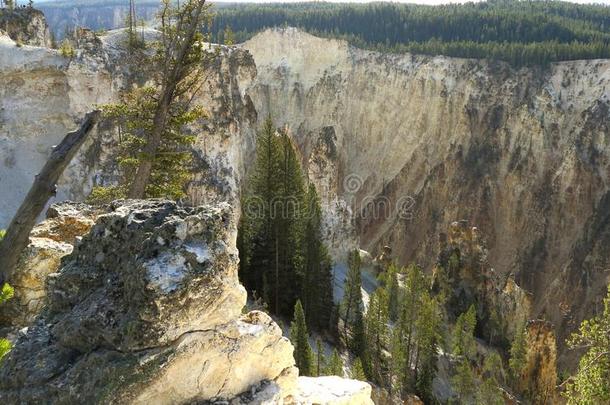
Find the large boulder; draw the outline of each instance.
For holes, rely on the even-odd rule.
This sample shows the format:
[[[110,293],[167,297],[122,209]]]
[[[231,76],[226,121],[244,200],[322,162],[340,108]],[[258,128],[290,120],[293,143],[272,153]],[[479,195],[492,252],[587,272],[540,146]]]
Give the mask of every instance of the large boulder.
[[[103,213],[96,212],[96,223],[84,237],[75,237],[74,251],[62,258],[60,270],[47,276],[46,305],[31,327],[24,331],[0,367],[0,403],[64,403],[179,404],[192,403],[273,404],[323,404],[370,403],[370,386],[365,383],[333,378],[314,380],[300,379],[292,357],[293,348],[278,325],[265,313],[258,311],[242,314],[246,301],[246,292],[238,282],[235,215],[228,203],[187,209],[167,200],[116,201]],[[55,227],[58,214],[42,225],[48,234]],[[89,212],[87,206],[73,206],[76,211]],[[47,243],[63,243],[46,238]]]

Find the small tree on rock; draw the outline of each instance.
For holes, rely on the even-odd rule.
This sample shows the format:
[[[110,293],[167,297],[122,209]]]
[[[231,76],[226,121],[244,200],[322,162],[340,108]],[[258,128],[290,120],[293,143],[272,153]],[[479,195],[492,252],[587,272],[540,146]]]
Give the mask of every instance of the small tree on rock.
[[[294,315],[294,319],[291,325],[290,332],[290,339],[294,347],[294,356],[296,365],[301,375],[309,376],[313,375],[314,370],[313,363],[313,353],[308,341],[308,334],[304,311],[299,299],[295,306]]]

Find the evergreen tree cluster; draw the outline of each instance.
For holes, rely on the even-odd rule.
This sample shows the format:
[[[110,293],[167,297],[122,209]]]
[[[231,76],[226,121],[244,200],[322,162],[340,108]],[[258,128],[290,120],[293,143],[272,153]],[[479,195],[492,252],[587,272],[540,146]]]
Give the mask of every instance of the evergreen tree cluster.
[[[319,330],[329,330],[333,306],[332,283],[332,263],[322,240],[322,215],[318,195],[313,185],[306,186],[300,163],[290,139],[285,131],[276,131],[271,119],[267,119],[258,135],[256,159],[248,190],[243,201],[243,212],[239,230],[238,245],[240,253],[240,277],[247,289],[264,300],[271,311],[278,315],[291,316],[297,300],[301,302],[307,326]]]
[[[300,375],[311,376],[335,375],[343,377],[343,362],[336,348],[334,349],[330,358],[326,359],[321,339],[318,338],[316,342],[316,351],[315,355],[309,343],[309,336],[304,311],[299,299],[295,306],[293,319],[290,330],[290,339],[294,347],[294,352],[295,364],[299,370]]]
[[[610,57],[610,8],[602,5],[580,5],[564,2],[540,0],[536,1],[494,0],[486,2],[432,6],[409,4],[385,3],[354,4],[320,3],[266,4],[233,5],[218,9],[214,27],[214,38],[222,43],[226,27],[232,27],[232,36],[238,41],[243,41],[265,28],[288,25],[295,26],[320,36],[346,39],[355,46],[386,51],[474,58],[502,59],[515,65],[534,65],[563,60],[605,58]]]
[[[391,264],[380,276],[379,286],[369,297],[368,309],[363,315],[359,251],[350,252],[349,266],[341,312],[350,349],[356,358],[353,369],[361,369],[367,379],[386,389],[393,395],[405,395],[414,392],[426,401],[432,398],[432,381],[435,375],[438,356],[438,346],[442,344],[442,322],[444,317],[441,306],[436,297],[431,294],[429,281],[420,268],[414,265],[400,269]]]

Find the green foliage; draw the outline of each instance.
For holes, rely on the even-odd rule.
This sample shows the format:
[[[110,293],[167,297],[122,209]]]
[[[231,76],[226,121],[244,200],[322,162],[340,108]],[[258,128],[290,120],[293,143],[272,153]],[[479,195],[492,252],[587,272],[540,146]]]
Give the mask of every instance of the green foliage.
[[[483,368],[483,379],[476,395],[476,403],[482,405],[501,405],[505,404],[502,393],[499,387],[499,381],[501,381],[503,377],[502,359],[496,352],[492,352],[485,357]]]
[[[314,375],[313,353],[308,341],[308,333],[303,308],[299,300],[298,302],[297,300],[294,311],[294,318],[290,330],[290,339],[294,347],[294,355],[296,366],[299,369],[300,375],[310,376]]]
[[[304,265],[304,279],[301,295],[308,318],[308,324],[320,331],[328,328],[331,321],[331,314],[333,306],[333,293],[332,286],[333,280],[331,260],[326,248],[322,241],[322,213],[319,198],[314,185],[310,183],[305,199],[304,238],[303,243]]]
[[[586,350],[579,362],[577,374],[568,380],[567,387],[564,395],[567,400],[568,404],[578,404],[589,405],[610,403],[610,287],[609,285],[608,294],[604,301],[604,309],[602,313],[589,320],[582,321],[579,331],[571,336],[567,343],[571,349],[582,348]]]
[[[10,299],[14,296],[14,289],[7,283],[5,283],[0,290],[0,305],[4,303]]]
[[[235,44],[235,36],[230,26],[226,26],[224,30],[223,35],[223,39],[222,43],[226,45],[230,46]]]
[[[391,357],[389,367],[388,387],[391,392],[399,394],[415,393],[427,402],[433,402],[432,389],[432,382],[437,369],[438,351],[438,346],[442,344],[442,324],[443,318],[442,307],[435,297],[431,297],[430,282],[419,267],[412,265],[405,270],[404,287],[401,294],[399,313],[391,338],[390,349]]]
[[[509,367],[510,375],[514,384],[517,384],[520,378],[522,371],[525,366],[527,350],[526,343],[526,335],[525,324],[523,323],[517,326],[510,350]]]
[[[353,319],[356,308],[362,308],[361,279],[360,269],[361,261],[359,251],[356,249],[348,253],[348,274],[345,283],[344,294],[342,304],[345,322],[350,323]]]
[[[517,66],[545,64],[549,62],[561,60],[606,58],[610,56],[610,26],[607,22],[610,18],[610,9],[600,5],[578,5],[565,2],[535,1],[530,2],[497,0],[487,2],[434,6],[384,3],[352,4],[312,3],[231,5],[218,10],[214,28],[214,38],[221,39],[227,26],[234,27],[236,41],[242,41],[268,27],[289,25],[299,27],[317,35],[344,39],[356,46],[386,51],[504,60]]]
[[[349,345],[350,349],[354,354],[362,359],[365,355],[366,336],[364,326],[364,315],[363,317],[364,305],[362,299],[361,284],[362,284],[360,271],[361,261],[359,252],[356,248],[348,254],[348,271],[344,288],[344,294],[342,304],[345,324],[350,335]]]
[[[315,365],[314,376],[322,376],[326,367],[326,361],[322,344],[320,337],[316,341],[316,352]]]
[[[387,366],[385,357],[384,350],[389,344],[389,330],[388,325],[389,321],[388,312],[388,295],[386,291],[383,287],[378,287],[370,297],[368,309],[365,318],[366,352],[365,371],[370,380],[378,384],[383,384],[388,379],[384,372]]]
[[[12,344],[6,339],[0,338],[0,363],[5,355],[11,350],[12,346]]]
[[[493,380],[489,379],[484,379],[476,392],[476,403],[479,405],[504,405],[505,403],[502,392],[498,386]]]
[[[66,39],[64,39],[61,44],[59,50],[60,53],[63,57],[68,58],[73,58],[76,54],[76,52],[70,40]]]
[[[350,370],[350,377],[353,379],[362,381],[366,381],[366,375],[364,371],[363,364],[360,358],[359,357],[354,360],[354,361]]]
[[[6,234],[6,230],[4,230],[0,229],[0,240],[1,242],[4,238]]]
[[[474,305],[471,305],[467,312],[464,313],[459,316],[454,327],[452,339],[452,350],[454,355],[463,356],[469,360],[474,360],[476,353],[476,342],[474,338],[474,332],[476,325],[476,311]]]
[[[284,315],[290,311],[297,299],[301,299],[308,315],[308,325],[318,330],[327,330],[330,325],[333,308],[332,283],[332,268],[330,258],[322,241],[322,215],[318,196],[313,185],[305,190],[303,173],[292,142],[285,132],[276,133],[273,123],[269,117],[265,122],[258,135],[256,161],[243,204],[243,213],[239,231],[240,265],[240,278],[249,290],[261,294],[275,314]]]
[[[389,318],[392,322],[396,322],[399,316],[400,300],[400,291],[398,281],[398,269],[395,264],[391,264],[388,268],[386,272],[385,278],[387,287],[388,295],[388,304]]]
[[[337,350],[334,349],[327,365],[324,371],[324,375],[334,375],[342,377],[344,376],[343,369],[343,362]]]
[[[0,305],[4,303],[10,299],[14,296],[14,289],[7,283],[5,283],[0,290]],[[0,339],[0,362],[5,355],[11,350],[12,345],[8,340],[4,339]],[[4,231],[1,230],[0,241],[4,235]]]
[[[118,149],[116,160],[119,174],[118,185],[95,186],[87,201],[92,204],[103,204],[121,198],[126,198],[129,187],[135,178],[137,169],[142,161],[150,158],[143,153],[147,140],[147,135],[152,130],[154,117],[157,107],[158,89],[148,86],[134,89],[124,94],[121,103],[102,106],[103,115],[117,124],[119,132]],[[185,197],[186,185],[190,178],[192,171],[191,167],[192,157],[191,147],[195,141],[195,137],[186,131],[187,127],[200,119],[205,118],[206,114],[201,106],[190,106],[190,100],[177,100],[171,104],[165,128],[162,134],[162,142],[153,159],[151,181],[146,188],[145,198],[162,198],[179,199]]]
[[[461,358],[456,368],[456,373],[451,380],[453,387],[458,396],[460,403],[471,403],[472,400],[476,392],[476,387],[474,375],[470,362],[467,359]]]

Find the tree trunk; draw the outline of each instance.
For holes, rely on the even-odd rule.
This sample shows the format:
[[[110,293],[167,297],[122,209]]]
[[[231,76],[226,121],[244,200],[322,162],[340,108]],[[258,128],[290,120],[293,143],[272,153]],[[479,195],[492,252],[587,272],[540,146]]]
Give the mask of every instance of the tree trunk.
[[[45,165],[36,177],[28,193],[12,220],[7,230],[5,238],[0,243],[0,286],[12,276],[22,251],[28,245],[30,232],[35,225],[37,219],[49,200],[56,192],[56,183],[93,128],[100,119],[100,111],[96,110],[87,114],[80,128],[76,131],[67,134],[60,144],[55,147]]]
[[[171,104],[174,100],[177,87],[184,78],[189,51],[194,41],[195,35],[199,26],[200,19],[206,0],[199,0],[196,7],[192,13],[192,19],[184,31],[184,37],[181,44],[173,44],[177,46],[180,45],[177,55],[173,63],[169,60],[170,56],[166,56],[163,83],[158,105],[153,120],[153,128],[149,136],[147,144],[143,147],[142,160],[137,170],[135,177],[129,189],[128,197],[134,199],[140,199],[145,197],[145,192],[151,176],[153,164],[155,158],[164,133]],[[182,20],[177,23],[177,30],[181,32]],[[167,26],[163,28],[167,31]]]

